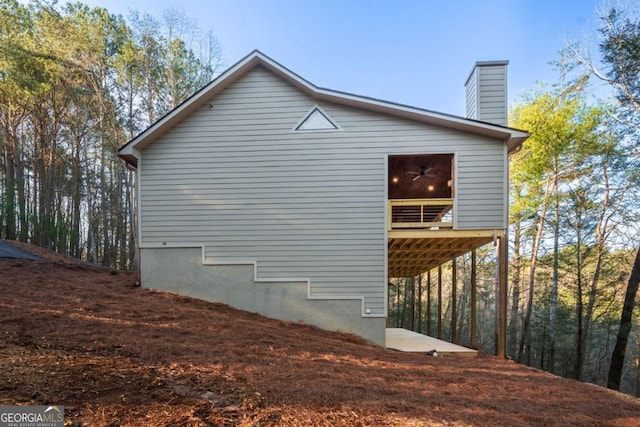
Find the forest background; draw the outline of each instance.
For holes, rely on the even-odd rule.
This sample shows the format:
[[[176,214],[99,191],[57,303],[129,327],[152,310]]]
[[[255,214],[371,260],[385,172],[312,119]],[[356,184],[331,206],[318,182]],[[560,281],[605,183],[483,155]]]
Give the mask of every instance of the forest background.
[[[511,157],[509,356],[522,363],[564,376],[605,385],[640,397],[640,324],[637,311],[632,317],[640,272],[639,247],[640,117],[640,13],[617,5],[601,13],[596,49],[589,52],[587,45],[569,44],[555,59],[558,75],[556,84],[532,88],[510,112],[510,125],[532,133],[522,149]],[[79,3],[56,5],[0,0],[0,238],[24,241],[113,269],[133,269],[136,251],[135,175],[116,156],[117,149],[213,79],[223,67],[222,50],[212,33],[199,31],[193,21],[177,10],[167,9],[157,16],[133,13],[127,18]],[[491,352],[495,346],[495,251],[491,244],[477,252],[475,268],[469,255],[415,278],[396,280],[390,288],[389,324],[444,337]],[[478,269],[477,336],[470,338],[472,268]],[[611,86],[616,98],[601,101],[595,97],[594,81]],[[435,277],[440,277],[440,297],[436,296]]]

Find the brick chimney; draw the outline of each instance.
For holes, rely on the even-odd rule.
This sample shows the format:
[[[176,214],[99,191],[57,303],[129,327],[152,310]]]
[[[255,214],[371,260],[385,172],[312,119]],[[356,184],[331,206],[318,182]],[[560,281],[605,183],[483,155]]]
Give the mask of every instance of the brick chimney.
[[[503,60],[501,61],[488,61],[476,62],[465,84],[466,98],[466,116],[468,118],[500,125],[504,126],[508,126],[507,85],[507,69],[508,61]]]

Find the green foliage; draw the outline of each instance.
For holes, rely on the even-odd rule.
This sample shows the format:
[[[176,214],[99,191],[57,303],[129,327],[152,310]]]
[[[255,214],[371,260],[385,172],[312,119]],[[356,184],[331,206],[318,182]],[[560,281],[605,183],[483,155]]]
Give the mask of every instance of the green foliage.
[[[57,4],[44,2],[33,2],[26,5],[13,0],[0,0],[0,136],[0,165],[9,185],[0,186],[5,221],[0,236],[19,234],[20,239],[76,256],[84,256],[93,262],[123,268],[131,264],[134,248],[132,178],[116,155],[117,148],[194,92],[196,87],[214,76],[212,66],[220,59],[201,55],[183,40],[199,40],[195,33],[173,31],[173,37],[166,38],[162,28],[175,23],[164,20],[160,25],[149,16],[147,27],[138,27],[134,17],[129,21],[102,8],[78,3]],[[171,82],[163,76],[171,68]]]
[[[559,83],[550,89],[541,86],[522,98],[522,102],[513,108],[511,125],[529,131],[532,135],[511,159],[511,222],[519,233],[520,267],[529,279],[525,284],[533,287],[531,300],[527,294],[521,306],[510,314],[521,316],[514,324],[527,325],[526,316],[530,316],[530,329],[519,332],[525,341],[523,361],[566,376],[589,379],[600,384],[607,380],[603,374],[612,343],[611,330],[622,309],[621,298],[629,268],[628,250],[624,249],[625,234],[634,230],[626,225],[635,223],[639,208],[634,202],[634,189],[638,182],[637,160],[629,134],[615,119],[619,111],[617,105],[591,104],[584,76],[580,75],[572,81],[566,80],[571,67],[562,67]],[[531,311],[523,310],[527,303],[531,303]]]
[[[626,187],[635,188],[640,180],[640,149],[638,127],[640,120],[640,17],[637,9],[625,9],[621,2],[610,8],[607,13],[600,17],[602,25],[599,30],[602,40],[599,46],[605,70],[603,75],[592,62],[578,55],[580,61],[590,70],[591,74],[606,82],[615,89],[618,103],[613,115],[620,126],[620,133],[625,135],[625,143],[626,159],[635,159],[631,163],[633,167],[628,169],[626,176],[628,180]],[[640,253],[638,252],[625,293],[625,299],[608,375],[607,386],[614,389],[619,389],[625,385],[620,383],[623,376],[626,350],[633,321],[633,310],[640,281]],[[636,393],[640,390],[636,383]],[[640,375],[636,375],[637,382]],[[633,210],[637,213],[637,207]]]
[[[561,162],[571,156],[587,156],[597,147],[599,139],[599,126],[603,122],[605,113],[603,109],[587,106],[584,96],[580,93],[569,96],[565,93],[560,93],[539,88],[531,94],[524,97],[521,104],[515,106],[511,113],[511,126],[527,130],[531,135],[514,159],[512,170],[512,179],[515,184],[525,183],[535,188],[545,178],[552,174],[559,173],[566,177],[570,177],[577,171],[567,170]]]
[[[630,12],[612,7],[607,14],[602,17],[602,27],[598,30],[603,38],[599,46],[602,54],[602,60],[607,68],[606,74],[617,90],[617,97],[622,106],[629,107],[637,116],[640,112],[640,18],[631,16]]]

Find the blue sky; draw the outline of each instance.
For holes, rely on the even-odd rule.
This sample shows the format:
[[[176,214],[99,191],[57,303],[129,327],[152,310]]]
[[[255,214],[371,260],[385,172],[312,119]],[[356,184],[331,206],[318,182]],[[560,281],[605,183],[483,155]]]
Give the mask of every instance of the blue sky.
[[[512,104],[523,92],[534,88],[537,82],[554,83],[558,74],[548,62],[558,59],[558,51],[566,46],[566,40],[582,40],[589,34],[593,41],[598,23],[596,12],[603,4],[603,0],[336,0],[187,0],[175,1],[153,0],[84,0],[87,5],[106,7],[110,12],[127,16],[131,10],[159,15],[164,6],[179,7],[204,30],[211,29],[220,43],[226,64],[231,65],[254,49],[258,49],[314,84],[323,87],[458,115],[464,115],[464,83],[475,61],[509,59],[509,97]]]

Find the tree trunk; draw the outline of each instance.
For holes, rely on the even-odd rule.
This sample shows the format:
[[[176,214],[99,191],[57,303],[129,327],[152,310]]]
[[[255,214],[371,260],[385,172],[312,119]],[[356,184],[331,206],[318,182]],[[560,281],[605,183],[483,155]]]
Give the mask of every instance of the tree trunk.
[[[102,258],[100,262],[101,266],[109,267],[111,264],[110,254],[111,254],[109,235],[110,215],[109,214],[110,210],[105,169],[106,167],[106,143],[104,135],[104,131],[101,130],[101,146],[100,150],[101,154],[101,165],[99,179],[101,210],[102,247]]]
[[[619,331],[617,337],[615,346],[612,355],[608,376],[607,387],[615,390],[619,390],[621,381],[625,355],[628,339],[631,331],[633,310],[640,280],[640,247],[636,255],[631,275],[628,282],[620,323]]]
[[[522,333],[519,344],[516,361],[521,364],[523,351],[525,346],[525,342],[528,335],[529,327],[533,304],[534,294],[535,275],[537,263],[537,256],[542,239],[544,224],[548,202],[549,192],[549,181],[545,185],[545,194],[542,206],[542,210],[538,218],[537,229],[533,244],[530,269],[529,274],[529,282],[528,297],[523,322]]]
[[[73,207],[72,205],[72,225],[70,233],[70,254],[76,258],[80,258],[81,254],[80,247],[80,233],[81,211],[81,201],[82,195],[81,191],[82,185],[81,146],[80,135],[77,135],[74,146],[74,151],[72,159]]]
[[[458,342],[465,342],[468,335],[468,324],[467,320],[468,318],[467,314],[468,310],[468,300],[470,292],[470,282],[467,259],[464,255],[461,259],[461,263],[459,267],[459,275],[462,276],[462,292],[459,297],[457,323],[457,332]]]
[[[55,219],[56,215],[54,201],[55,183],[54,185],[56,153],[57,148],[56,133],[53,129],[57,128],[57,119],[54,112],[54,117],[48,120],[53,130],[45,134],[48,138],[48,155],[46,167],[45,202],[45,218],[46,228],[44,232],[46,237],[46,246],[48,249],[55,250],[56,235],[55,230]],[[43,126],[47,129],[46,125]]]
[[[577,277],[576,282],[577,286],[576,305],[577,330],[576,333],[576,346],[575,375],[576,380],[581,380],[581,376],[584,360],[585,345],[583,325],[583,294],[582,271],[582,250],[581,252],[582,238],[581,228],[582,226],[581,215],[578,215],[577,222],[576,260],[577,264]]]
[[[431,277],[431,270],[427,270],[427,291],[426,312],[425,316],[426,328],[426,334],[430,336],[432,334],[431,321],[431,284],[432,286]]]
[[[437,305],[438,309],[437,326],[437,338],[442,340],[442,264],[438,268],[438,274],[437,297]]]
[[[608,220],[607,211],[610,205],[610,186],[607,167],[605,163],[602,174],[605,186],[604,200],[603,200],[597,224],[595,228],[597,238],[596,243],[596,252],[595,265],[593,269],[593,275],[590,281],[590,286],[586,310],[583,323],[583,334],[582,339],[586,349],[586,344],[589,338],[594,311],[595,306],[598,295],[598,289],[603,262],[606,249],[606,231],[608,227]]]
[[[520,295],[521,279],[520,275],[521,267],[521,258],[520,254],[521,246],[521,225],[519,220],[514,223],[514,245],[512,265],[512,291],[511,310],[509,322],[509,343],[508,352],[514,359],[518,359],[517,345],[518,341],[518,317],[520,301]]]
[[[454,258],[451,262],[451,278],[452,282],[451,289],[451,340],[452,343],[457,343],[457,326],[456,322],[457,314],[457,258]]]
[[[15,192],[16,188],[15,177],[15,164],[13,156],[13,145],[10,141],[10,137],[6,131],[3,138],[4,144],[4,150],[3,150],[5,166],[5,175],[6,179],[5,186],[5,192],[4,197],[5,203],[3,215],[4,219],[4,230],[0,230],[0,235],[7,239],[12,240],[16,239],[15,203]]]
[[[549,321],[550,325],[549,336],[549,372],[555,373],[555,356],[557,333],[557,316],[558,294],[558,280],[559,246],[560,220],[558,187],[557,174],[557,159],[554,174],[554,180],[553,189],[555,198],[554,209],[554,238],[553,261],[553,271],[552,284],[550,296],[550,300]]]
[[[14,159],[16,167],[15,172],[16,188],[18,199],[18,211],[20,228],[19,233],[19,240],[23,242],[27,242],[28,236],[28,222],[26,208],[25,180],[24,177],[24,163],[22,159],[22,152],[21,147],[18,147],[17,134],[14,146]]]
[[[133,271],[138,270],[139,263],[137,235],[137,209],[136,196],[137,192],[136,185],[136,174],[132,171],[127,171],[127,196],[129,199],[129,217],[130,221],[129,242],[129,263]]]

